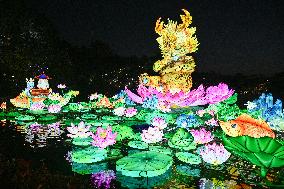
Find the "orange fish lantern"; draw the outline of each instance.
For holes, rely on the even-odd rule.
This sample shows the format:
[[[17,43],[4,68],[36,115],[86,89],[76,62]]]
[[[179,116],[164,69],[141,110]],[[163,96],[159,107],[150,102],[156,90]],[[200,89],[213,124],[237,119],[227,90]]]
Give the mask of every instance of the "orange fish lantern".
[[[242,115],[235,119],[236,120],[231,120],[227,122],[220,121],[220,125],[224,132],[228,135],[234,137],[240,136],[244,136],[246,135],[251,137],[258,138],[267,136],[273,138],[275,138],[275,134],[266,122],[262,120],[255,119],[250,116],[247,114],[242,114]]]

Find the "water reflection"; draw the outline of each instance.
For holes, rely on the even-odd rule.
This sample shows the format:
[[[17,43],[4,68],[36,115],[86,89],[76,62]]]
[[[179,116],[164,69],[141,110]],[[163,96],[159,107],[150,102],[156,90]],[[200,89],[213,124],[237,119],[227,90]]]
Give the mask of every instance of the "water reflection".
[[[16,126],[16,131],[24,135],[25,140],[29,145],[29,146],[33,148],[38,147],[45,147],[47,144],[47,139],[53,139],[61,140],[60,136],[64,133],[60,126],[60,122],[56,122],[48,124],[42,124],[35,122],[29,122],[31,123],[19,124],[19,122]]]

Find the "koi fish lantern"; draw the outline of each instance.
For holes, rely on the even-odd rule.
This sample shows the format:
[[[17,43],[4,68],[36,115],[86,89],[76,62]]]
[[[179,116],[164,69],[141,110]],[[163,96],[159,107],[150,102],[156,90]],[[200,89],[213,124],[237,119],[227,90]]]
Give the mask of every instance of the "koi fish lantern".
[[[163,59],[155,62],[153,68],[154,71],[159,73],[159,76],[150,76],[147,74],[142,74],[139,79],[141,84],[147,86],[151,86],[157,88],[162,87],[166,91],[170,90],[183,91],[189,91],[192,86],[192,79],[191,74],[194,72],[195,64],[193,57],[187,55],[198,50],[197,46],[199,45],[198,41],[194,34],[197,28],[188,26],[192,23],[192,18],[187,10],[182,9],[185,14],[180,16],[183,23],[179,24],[169,19],[167,25],[159,18],[156,23],[155,31],[160,37],[156,38],[163,57]]]

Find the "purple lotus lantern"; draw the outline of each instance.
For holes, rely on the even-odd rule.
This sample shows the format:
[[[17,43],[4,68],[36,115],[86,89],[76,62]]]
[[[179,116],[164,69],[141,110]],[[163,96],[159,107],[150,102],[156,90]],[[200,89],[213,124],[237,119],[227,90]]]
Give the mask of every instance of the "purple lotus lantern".
[[[91,180],[93,184],[96,188],[100,188],[109,189],[110,187],[111,181],[115,179],[116,178],[115,174],[113,170],[110,170],[106,171],[101,171],[97,173],[93,173],[91,177]]]

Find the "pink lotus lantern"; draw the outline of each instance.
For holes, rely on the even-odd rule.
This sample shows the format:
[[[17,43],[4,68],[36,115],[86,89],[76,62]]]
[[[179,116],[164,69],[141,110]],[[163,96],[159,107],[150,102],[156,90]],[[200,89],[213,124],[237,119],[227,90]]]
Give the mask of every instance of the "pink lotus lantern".
[[[74,138],[78,137],[82,138],[86,138],[90,136],[91,136],[92,133],[89,131],[90,127],[91,126],[85,126],[84,122],[80,122],[77,127],[72,123],[71,122],[71,127],[67,127],[67,130],[71,133],[66,135],[69,137]]]
[[[210,131],[206,131],[205,128],[203,128],[199,130],[192,129],[190,132],[194,138],[194,142],[198,144],[204,144],[209,142],[213,140],[213,136],[212,136]]]
[[[160,117],[155,117],[154,119],[153,117],[152,124],[154,127],[157,127],[161,130],[167,127],[167,122],[165,121],[166,120]]]
[[[51,113],[59,113],[61,110],[61,106],[58,104],[52,104],[48,106],[48,112]]]
[[[137,109],[136,109],[132,107],[130,108],[125,109],[125,116],[128,117],[132,117],[136,115],[137,113]]]
[[[92,143],[93,146],[96,146],[102,149],[107,147],[107,146],[115,144],[116,142],[115,137],[116,139],[117,133],[112,133],[112,128],[108,126],[107,129],[103,129],[102,127],[98,127],[95,136],[93,133],[92,138],[95,140]]]
[[[222,101],[227,99],[228,98],[233,95],[234,91],[233,89],[229,90],[228,85],[227,85],[223,83],[219,83],[219,85],[217,86],[212,86],[207,88],[206,93],[206,97],[209,104],[214,104]]]
[[[231,153],[226,150],[222,144],[219,145],[214,142],[213,144],[207,144],[203,147],[200,150],[200,154],[205,162],[215,165],[218,165],[223,163],[230,157]]]
[[[163,132],[157,127],[149,127],[148,130],[143,130],[141,136],[143,141],[147,143],[155,143],[161,141],[163,136]]]

